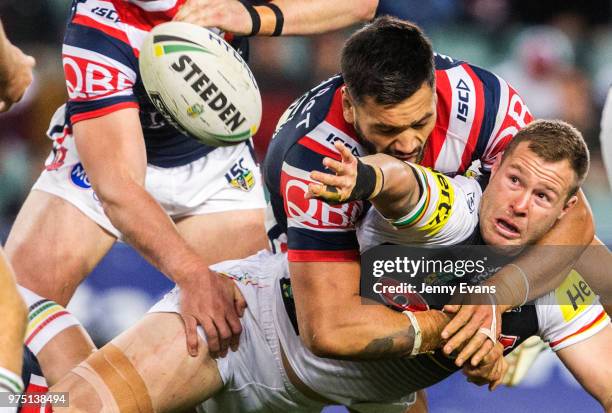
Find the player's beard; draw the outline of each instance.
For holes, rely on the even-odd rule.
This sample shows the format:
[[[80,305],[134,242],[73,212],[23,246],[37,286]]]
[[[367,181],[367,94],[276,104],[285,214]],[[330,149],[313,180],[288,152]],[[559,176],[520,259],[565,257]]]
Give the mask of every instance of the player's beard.
[[[367,139],[362,131],[359,126],[358,122],[354,122],[353,127],[358,138],[364,148],[368,154],[374,154],[378,153],[375,146],[369,141]],[[420,148],[418,153],[415,158],[410,160],[411,162],[416,163],[421,163],[424,155],[424,151],[425,145],[422,145]],[[395,152],[389,149],[382,152],[383,153],[392,156],[399,159],[403,158],[394,153]]]
[[[356,120],[353,125],[353,127],[358,138],[362,146],[363,146],[367,153],[363,155],[373,154],[377,153],[375,146],[369,141],[367,139],[359,126],[358,122]]]

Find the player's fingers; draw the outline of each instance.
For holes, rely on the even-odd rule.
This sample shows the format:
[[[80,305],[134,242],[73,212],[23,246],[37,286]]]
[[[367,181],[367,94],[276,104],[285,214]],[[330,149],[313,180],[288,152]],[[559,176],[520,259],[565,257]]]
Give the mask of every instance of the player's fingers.
[[[500,373],[499,378],[493,383],[489,386],[489,391],[494,391],[499,385],[503,383],[504,376],[505,376],[507,372],[509,367],[508,363],[504,360],[501,362]]]
[[[443,339],[447,339],[452,336],[458,331],[465,325],[469,322],[475,310],[474,306],[468,305],[463,305],[459,310],[455,317],[449,322],[442,332],[441,335]],[[454,347],[452,348],[447,344],[444,351],[448,354],[454,350]],[[447,352],[447,348],[449,349]]]
[[[334,144],[340,153],[342,158],[342,161],[346,163],[351,163],[355,161],[356,159],[348,147],[344,144],[338,141],[337,140]]]
[[[328,174],[318,171],[312,171],[310,175],[311,179],[312,179],[322,184],[333,186],[339,188],[346,186],[342,184],[345,182],[341,177],[334,175]]]
[[[307,199],[318,198],[323,196],[325,192],[325,186],[318,184],[314,184],[312,183],[308,185],[308,191],[306,192],[304,197]]]
[[[343,174],[345,171],[345,165],[341,162],[340,162],[328,157],[325,157],[322,162],[324,166],[325,166],[339,175]]]
[[[227,353],[230,344],[230,340],[232,337],[232,331],[230,327],[228,320],[227,322],[228,314],[225,318],[215,318],[213,321],[219,334],[219,357],[226,357]]]
[[[219,335],[216,326],[211,319],[207,317],[205,320],[200,320],[200,324],[201,324],[205,332],[207,340],[209,353],[212,358],[217,358],[220,350]]]
[[[231,335],[229,339],[229,346],[233,352],[238,349],[239,339],[242,332],[242,326],[238,318],[234,315],[229,315],[226,319],[228,323],[231,330]]]
[[[244,314],[244,312],[247,307],[247,303],[242,294],[236,285],[234,283],[233,287],[234,297],[234,302],[235,310],[238,315],[238,317],[242,317]]]
[[[192,316],[189,315],[185,316],[182,315],[185,324],[186,330],[186,335],[187,349],[189,353],[192,357],[196,357],[198,353],[197,320]]]
[[[483,361],[486,363],[494,362],[493,358],[493,354],[487,361],[487,356],[491,354],[494,346],[491,340],[487,340],[475,353],[472,357],[470,361],[472,366],[477,366]]]
[[[461,306],[462,305],[456,304],[458,305],[452,305],[448,304],[450,305],[446,305],[443,307],[443,311],[447,313],[454,314],[458,312],[460,310]]]
[[[468,360],[482,347],[486,347],[487,353],[492,347],[492,345],[484,334],[479,333],[472,337],[464,348],[460,352],[455,361],[457,366],[461,366]],[[489,342],[485,342],[485,340],[489,341]]]

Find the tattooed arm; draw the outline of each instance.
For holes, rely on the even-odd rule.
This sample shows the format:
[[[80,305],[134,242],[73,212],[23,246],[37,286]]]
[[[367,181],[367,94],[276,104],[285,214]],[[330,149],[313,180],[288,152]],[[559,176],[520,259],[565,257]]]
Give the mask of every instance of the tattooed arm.
[[[309,349],[315,354],[322,357],[361,360],[400,357],[410,355],[415,342],[415,330],[407,316],[380,305],[368,305],[363,303],[359,293],[359,280],[360,274],[359,263],[355,262],[290,262],[293,294],[295,298],[300,335]],[[440,333],[449,320],[449,316],[439,311],[431,310],[423,312],[414,313],[421,331],[421,341],[420,352],[426,352],[438,348],[441,344]]]

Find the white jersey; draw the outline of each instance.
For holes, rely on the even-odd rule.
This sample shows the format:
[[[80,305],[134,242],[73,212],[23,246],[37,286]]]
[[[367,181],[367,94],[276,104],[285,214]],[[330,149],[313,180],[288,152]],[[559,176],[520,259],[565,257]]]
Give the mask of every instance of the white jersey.
[[[361,252],[385,243],[407,245],[439,246],[444,245],[455,245],[467,239],[474,231],[478,223],[478,211],[482,194],[482,190],[476,179],[463,176],[448,177],[438,172],[414,164],[410,164],[413,168],[421,186],[421,196],[415,207],[401,218],[396,220],[387,220],[374,208],[370,208],[364,220],[358,225],[357,236]]]

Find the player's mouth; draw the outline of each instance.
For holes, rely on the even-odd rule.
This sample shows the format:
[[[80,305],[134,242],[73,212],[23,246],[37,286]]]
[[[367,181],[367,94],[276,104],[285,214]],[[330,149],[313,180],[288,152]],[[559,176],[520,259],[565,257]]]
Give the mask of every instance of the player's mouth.
[[[419,160],[421,152],[421,148],[418,148],[408,153],[400,152],[395,152],[391,155],[399,160],[417,163]]]
[[[496,218],[495,221],[495,227],[498,233],[503,237],[510,240],[519,239],[521,235],[519,228],[515,224],[508,220],[503,218]]]

